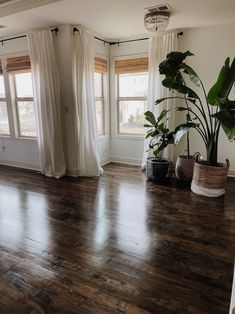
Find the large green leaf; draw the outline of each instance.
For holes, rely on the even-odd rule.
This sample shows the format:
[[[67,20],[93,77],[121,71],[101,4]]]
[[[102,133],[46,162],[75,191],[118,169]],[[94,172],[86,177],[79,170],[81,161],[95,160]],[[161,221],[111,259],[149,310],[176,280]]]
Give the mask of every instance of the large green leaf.
[[[235,109],[235,101],[232,101],[224,99],[220,99],[219,101],[220,109],[223,110],[228,110]]]
[[[184,69],[184,73],[188,74],[190,79],[196,86],[200,87],[201,83],[200,85],[200,79],[196,72],[189,66],[187,64],[183,63],[182,62],[181,68]]]
[[[149,124],[144,124],[144,127],[147,128],[151,127],[152,129],[153,126]]]
[[[164,109],[157,118],[157,122],[159,123],[162,119],[166,117],[167,113],[171,110],[166,110]]]
[[[150,122],[152,126],[155,126],[157,122],[156,121],[154,114],[150,111],[146,111],[144,115],[145,115],[145,119],[149,122]]]
[[[199,99],[198,95],[190,88],[174,80],[170,77],[168,75],[162,82],[163,86],[164,86],[172,90],[175,90],[180,93],[186,95],[190,98],[192,98]]]
[[[220,99],[221,98],[227,99],[229,96],[229,95],[235,81],[235,58],[234,58],[230,67],[229,66],[229,71],[223,83],[221,90],[218,95]]]
[[[220,122],[221,125],[223,129],[229,140],[235,140],[235,109],[227,110],[221,110],[215,114],[214,115]]]
[[[208,103],[212,105],[218,105],[219,96],[222,91],[222,90],[225,80],[229,73],[229,63],[230,59],[228,58],[227,58],[219,74],[218,78],[216,82],[212,87],[209,92],[207,98]]]
[[[230,141],[234,141],[235,139],[235,127],[231,128],[226,127],[225,125],[221,124],[222,127],[225,133]]]
[[[179,144],[178,143],[184,135],[186,133],[192,128],[196,128],[199,127],[199,124],[191,122],[188,122],[184,123],[176,127],[175,132],[175,141],[174,139],[175,144]]]
[[[220,123],[223,125],[227,128],[234,128],[235,126],[235,109],[227,110],[221,110],[213,115],[220,121]]]
[[[167,53],[166,59],[162,62],[161,62],[159,66],[159,70],[160,74],[175,76],[175,75],[179,70],[181,64],[184,59],[188,56],[192,56],[193,54],[189,51],[187,51],[184,53],[177,51],[173,51],[168,54]]]

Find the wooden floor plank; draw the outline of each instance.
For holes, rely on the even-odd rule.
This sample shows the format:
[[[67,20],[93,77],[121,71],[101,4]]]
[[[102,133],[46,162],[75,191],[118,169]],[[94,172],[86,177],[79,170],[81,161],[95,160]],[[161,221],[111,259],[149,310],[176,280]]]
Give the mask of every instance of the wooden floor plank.
[[[216,199],[210,199],[193,194],[189,188],[175,183],[171,186],[160,186],[146,180],[145,174],[140,172],[139,168],[116,164],[109,164],[104,167],[105,173],[99,178],[63,178],[59,180],[44,177],[34,172],[15,168],[0,166],[0,314],[49,313],[73,314],[78,313],[163,313],[198,313],[219,314],[228,313],[231,292],[235,246],[235,181],[229,178],[226,196]]]

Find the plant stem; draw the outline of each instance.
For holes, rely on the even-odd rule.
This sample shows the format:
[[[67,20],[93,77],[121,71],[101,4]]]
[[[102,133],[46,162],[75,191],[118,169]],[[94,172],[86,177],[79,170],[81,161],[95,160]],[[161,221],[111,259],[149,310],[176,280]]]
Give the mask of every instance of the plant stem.
[[[213,126],[212,122],[211,111],[208,103],[207,98],[206,92],[203,84],[200,78],[199,77],[200,83],[201,84],[205,99],[207,106],[208,113],[210,121],[211,131],[213,130]]]
[[[186,135],[187,149],[187,158],[188,160],[190,155],[190,151],[189,136],[189,132],[188,130]],[[192,119],[188,118],[190,117],[189,111],[189,107],[188,102],[185,94],[184,96],[187,110],[186,121],[188,122]]]
[[[187,159],[191,158],[190,157],[190,150],[189,137],[189,132],[188,130],[186,135],[187,141]]]

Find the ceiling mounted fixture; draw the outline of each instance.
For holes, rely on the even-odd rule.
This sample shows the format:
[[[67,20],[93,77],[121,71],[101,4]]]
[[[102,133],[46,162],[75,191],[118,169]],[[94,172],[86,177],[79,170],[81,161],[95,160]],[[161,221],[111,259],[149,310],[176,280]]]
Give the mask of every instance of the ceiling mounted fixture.
[[[165,30],[169,23],[170,14],[167,12],[153,12],[145,15],[144,22],[145,26],[148,31],[161,31]]]
[[[171,12],[171,6],[170,8],[169,4],[162,4],[164,5],[160,5],[153,7],[146,8],[147,12],[149,12],[145,15],[144,20],[144,22],[145,26],[148,31],[162,31],[166,29],[169,23],[170,14]]]

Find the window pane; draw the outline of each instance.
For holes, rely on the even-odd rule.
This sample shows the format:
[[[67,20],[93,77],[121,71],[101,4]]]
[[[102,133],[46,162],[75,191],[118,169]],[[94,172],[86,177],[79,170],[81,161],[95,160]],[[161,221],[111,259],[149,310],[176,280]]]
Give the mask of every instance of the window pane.
[[[143,126],[145,122],[144,113],[146,109],[146,101],[120,101],[119,104],[119,133],[134,134],[145,134],[145,130]]]
[[[32,80],[31,73],[29,72],[25,73],[19,73],[15,74],[16,92],[16,96],[19,97],[33,97]]]
[[[37,136],[36,125],[35,112],[34,107],[34,103],[31,101],[18,101],[17,104],[18,106],[19,120],[20,136],[35,137]]]
[[[0,75],[0,98],[5,98],[5,89],[3,75]]]
[[[141,96],[147,96],[148,80],[148,74],[146,73],[131,73],[129,74],[119,74],[119,97],[130,97],[132,96],[136,97]]]
[[[103,126],[103,105],[102,101],[95,101],[96,111],[96,115],[97,125],[98,135],[102,135],[104,133]]]
[[[3,135],[10,135],[9,124],[7,109],[7,105],[5,101],[0,101],[0,134]]]
[[[99,98],[103,97],[102,88],[102,73],[95,73],[94,76],[94,82],[95,86],[94,84],[95,90],[95,97],[101,97]]]

